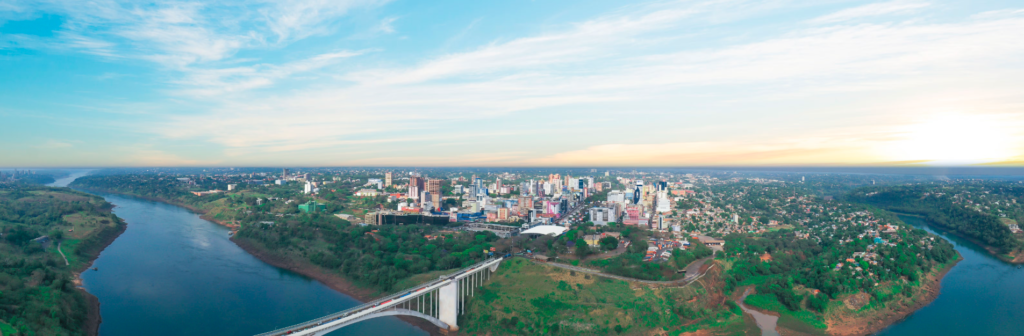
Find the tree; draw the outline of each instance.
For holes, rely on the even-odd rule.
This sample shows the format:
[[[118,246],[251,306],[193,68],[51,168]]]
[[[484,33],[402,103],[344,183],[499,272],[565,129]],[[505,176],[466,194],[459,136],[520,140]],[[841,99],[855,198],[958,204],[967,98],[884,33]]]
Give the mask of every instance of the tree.
[[[588,245],[584,239],[580,238],[575,241],[575,253],[578,258],[582,259],[586,257],[590,253],[590,249]]]
[[[608,236],[603,238],[599,241],[600,246],[606,250],[613,250],[617,248],[619,242],[618,239],[612,236]]]

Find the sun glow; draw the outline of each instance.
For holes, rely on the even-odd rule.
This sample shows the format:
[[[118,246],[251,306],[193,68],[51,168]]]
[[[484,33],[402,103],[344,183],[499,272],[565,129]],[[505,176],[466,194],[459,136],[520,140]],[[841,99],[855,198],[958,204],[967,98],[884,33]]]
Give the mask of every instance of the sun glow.
[[[884,150],[894,161],[925,161],[929,164],[940,165],[964,165],[1004,161],[1015,156],[1015,137],[1012,131],[995,117],[980,115],[956,114],[936,115],[925,121],[903,127],[897,133],[898,139],[888,143]]]

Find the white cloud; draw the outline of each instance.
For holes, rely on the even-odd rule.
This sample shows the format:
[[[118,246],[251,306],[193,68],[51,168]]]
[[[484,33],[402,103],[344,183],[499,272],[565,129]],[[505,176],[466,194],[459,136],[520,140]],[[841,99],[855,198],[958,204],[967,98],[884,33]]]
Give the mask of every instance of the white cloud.
[[[693,16],[688,8],[675,8],[636,15],[609,16],[577,24],[566,30],[490,44],[472,51],[441,56],[410,68],[382,68],[339,74],[357,84],[327,84],[323,88],[263,98],[230,99],[210,114],[177,117],[158,132],[178,138],[203,137],[231,148],[258,148],[297,149],[351,145],[353,140],[368,138],[405,139],[391,135],[422,128],[434,132],[461,132],[452,123],[470,125],[475,120],[511,120],[516,114],[539,109],[589,107],[588,118],[627,119],[620,106],[656,103],[659,122],[688,125],[686,114],[697,108],[715,108],[716,115],[707,120],[737,129],[754,127],[735,118],[754,120],[768,113],[809,114],[806,120],[827,120],[810,112],[775,110],[767,106],[781,102],[798,107],[803,100],[826,96],[838,97],[828,110],[817,112],[825,115],[842,113],[857,121],[855,111],[866,117],[911,112],[859,100],[861,96],[891,92],[911,96],[926,88],[954,91],[966,80],[973,80],[990,89],[1022,87],[1013,83],[1011,73],[1021,73],[1019,59],[1024,58],[1024,45],[1011,43],[1017,31],[1024,31],[1024,18],[1016,17],[937,24],[868,24],[822,28],[796,28],[774,38],[713,48],[694,48],[680,44],[682,50],[642,56],[627,51],[669,34],[686,34],[673,30],[677,22]],[[548,124],[569,121],[554,113],[538,122]],[[1013,102],[1015,98],[1002,97],[1000,103]]]
[[[376,29],[381,32],[389,34],[393,33],[396,31],[393,25],[393,23],[398,19],[394,17],[390,17],[382,20]]]
[[[210,69],[198,68],[188,68],[183,70],[188,76],[177,82],[188,88],[179,92],[191,96],[208,97],[227,93],[240,92],[252,89],[270,86],[277,80],[289,77],[295,74],[316,70],[331,65],[339,60],[364,54],[369,51],[342,51],[318,55],[310,58],[281,65],[265,64],[227,68],[214,68]]]
[[[279,41],[290,39],[299,39],[327,31],[323,24],[346,14],[353,9],[361,7],[373,7],[383,5],[390,0],[304,0],[294,1],[274,0],[267,2],[271,5],[260,10],[265,19],[270,30],[276,34]]]
[[[564,165],[589,164],[595,158],[633,164],[704,162],[811,163],[849,163],[887,159],[876,152],[873,137],[888,129],[860,126],[904,122],[908,116],[927,114],[922,101],[964,97],[947,104],[965,107],[968,113],[993,113],[1010,106],[1022,106],[1020,74],[1024,74],[1024,44],[1013,43],[1024,28],[1024,17],[1016,10],[943,21],[911,20],[820,26],[786,22],[764,32],[752,32],[759,24],[743,21],[748,2],[674,2],[630,7],[590,20],[558,26],[533,35],[494,41],[463,52],[427,57],[407,67],[384,61],[351,68],[331,65],[369,51],[339,51],[285,63],[236,59],[239,50],[282,44],[330,30],[330,21],[357,8],[380,5],[378,1],[305,1],[293,4],[270,2],[256,12],[269,28],[251,32],[235,21],[213,22],[209,5],[166,5],[143,11],[118,4],[81,20],[85,26],[108,21],[127,22],[109,33],[126,38],[135,52],[177,71],[178,98],[199,98],[209,109],[172,115],[141,128],[174,140],[200,139],[226,148],[225,154],[244,161],[272,152],[277,160],[300,157],[313,151],[345,153],[350,156],[330,163],[391,164],[432,162],[422,152],[430,145],[446,157],[465,154],[449,163],[493,164],[523,162]],[[928,11],[928,3],[896,1],[863,5],[814,19],[815,23],[850,22],[859,18]],[[311,80],[284,90],[249,92],[255,88],[273,88],[276,82],[305,73]],[[391,33],[394,18],[386,18],[376,28]],[[121,44],[95,44],[91,50],[116,50]],[[516,134],[532,134],[517,140],[515,151],[507,148]],[[983,97],[975,92],[1002,93]],[[742,135],[742,140],[721,140]],[[278,42],[265,42],[267,34]]]
[[[810,21],[810,23],[817,24],[822,24],[842,22],[852,20],[883,15],[911,13],[920,9],[930,6],[931,3],[914,1],[897,0],[894,1],[874,3],[857,7],[846,9],[816,18]]]

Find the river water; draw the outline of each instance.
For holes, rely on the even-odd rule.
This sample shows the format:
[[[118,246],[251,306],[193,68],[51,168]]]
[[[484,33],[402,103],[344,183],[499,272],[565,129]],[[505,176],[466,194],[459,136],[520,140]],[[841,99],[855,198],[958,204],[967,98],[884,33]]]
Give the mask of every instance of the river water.
[[[748,287],[740,299],[737,303],[744,312],[751,315],[754,319],[757,326],[761,331],[761,336],[780,336],[776,328],[779,317],[762,313],[748,307],[743,303],[749,293],[750,289]]]
[[[115,205],[114,213],[128,223],[126,231],[104,250],[93,264],[98,270],[88,270],[82,274],[85,289],[100,299],[102,320],[100,336],[175,335],[253,335],[340,311],[360,304],[357,300],[337,292],[314,280],[292,272],[269,265],[251,256],[228,239],[228,229],[200,218],[186,209],[171,205],[120,195],[95,193]],[[362,322],[339,330],[329,335],[424,335],[428,334],[392,316]],[[65,186],[85,172],[59,180],[52,185]]]
[[[89,270],[82,274],[86,289],[100,299],[103,320],[100,331],[101,336],[140,335],[250,335],[318,317],[357,305],[357,300],[332,290],[312,279],[266,264],[251,256],[228,240],[226,228],[205,220],[183,208],[126,196],[96,193],[117,206],[113,211],[128,223],[128,229],[101,254],[94,264],[98,271]],[[975,244],[933,227],[918,217],[900,216],[906,223],[932,232],[952,242],[964,259],[945,276],[939,297],[932,303],[878,334],[887,336],[922,335],[1024,335],[1024,270],[994,258]],[[330,335],[427,335],[397,318],[378,318],[341,329]],[[82,172],[56,181],[54,185],[63,187],[86,172]]]
[[[1012,335],[1017,336],[1024,335],[1024,269],[999,260],[977,245],[951,234],[940,228],[928,226],[927,222],[917,217],[899,216],[904,222],[941,236],[954,244],[955,248],[964,258],[946,276],[942,281],[941,294],[932,303],[878,334],[887,336],[946,335]]]

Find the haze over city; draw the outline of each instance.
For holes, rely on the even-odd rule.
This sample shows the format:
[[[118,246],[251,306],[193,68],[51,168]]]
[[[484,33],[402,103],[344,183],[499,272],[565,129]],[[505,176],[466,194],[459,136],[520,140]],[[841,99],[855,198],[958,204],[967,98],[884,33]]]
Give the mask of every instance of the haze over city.
[[[343,1],[99,2],[7,0],[0,5],[0,167],[157,166],[505,166],[1008,165],[1024,162],[1024,83],[1022,79],[1024,8],[1017,1],[688,1],[528,1],[478,2]]]

